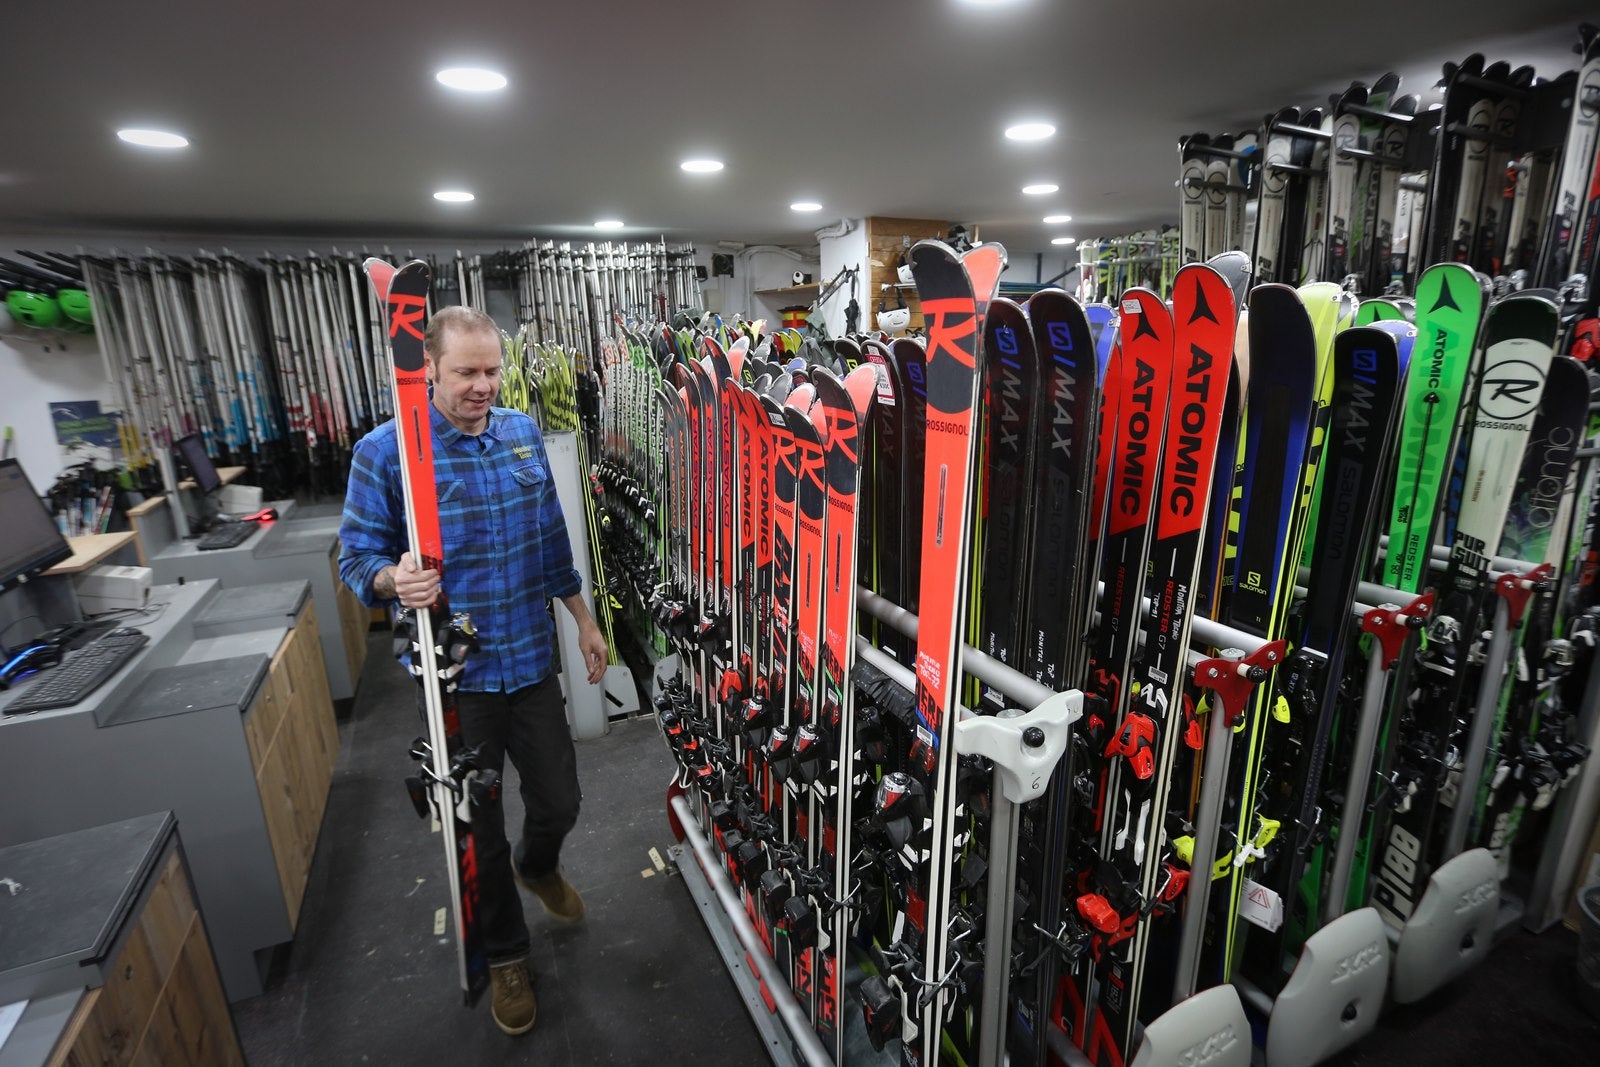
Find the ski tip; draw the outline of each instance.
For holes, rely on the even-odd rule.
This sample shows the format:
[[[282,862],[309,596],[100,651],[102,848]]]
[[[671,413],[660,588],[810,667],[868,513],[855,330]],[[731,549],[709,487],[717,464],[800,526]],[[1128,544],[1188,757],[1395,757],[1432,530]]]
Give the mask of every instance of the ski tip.
[[[1006,267],[1007,259],[1005,249],[1000,244],[983,244],[975,247],[962,256],[962,264],[972,282],[974,297],[985,303],[993,299],[998,292],[1000,277]]]
[[[807,414],[815,398],[815,387],[809,383],[804,383],[797,386],[792,390],[786,400],[786,406],[793,408],[801,414]]]
[[[387,261],[377,257],[369,257],[363,263],[363,270],[380,301],[385,301],[394,275],[397,271],[396,267]]]
[[[842,384],[850,399],[858,419],[865,420],[872,403],[880,391],[889,387],[888,376],[882,367],[876,363],[868,362],[858,366],[846,376]]]

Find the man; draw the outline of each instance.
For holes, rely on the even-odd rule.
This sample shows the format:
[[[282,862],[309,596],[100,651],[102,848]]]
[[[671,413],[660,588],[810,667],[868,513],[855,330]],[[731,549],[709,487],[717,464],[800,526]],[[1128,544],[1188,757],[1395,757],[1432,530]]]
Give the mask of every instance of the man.
[[[540,433],[527,414],[491,406],[499,387],[502,339],[494,321],[481,312],[452,305],[431,318],[424,341],[431,396],[433,447],[445,565],[443,586],[451,609],[471,616],[482,647],[467,660],[458,695],[462,740],[480,751],[480,766],[501,771],[508,752],[520,778],[526,819],[515,851],[507,841],[503,808],[498,800],[474,815],[480,877],[480,912],[492,982],[492,1015],[506,1034],[524,1034],[535,1025],[536,1003],[527,966],[530,938],[515,884],[521,882],[559,921],[576,922],[584,915],[583,901],[559,871],[560,844],[576,822],[581,796],[561,692],[551,664],[554,635],[548,600],[560,599],[577,621],[589,683],[601,681],[607,659],[606,643],[585,604]],[[442,586],[439,572],[420,568],[409,552],[393,420],[364,436],[354,449],[341,531],[340,577],[367,605],[395,601],[416,609],[432,605]]]

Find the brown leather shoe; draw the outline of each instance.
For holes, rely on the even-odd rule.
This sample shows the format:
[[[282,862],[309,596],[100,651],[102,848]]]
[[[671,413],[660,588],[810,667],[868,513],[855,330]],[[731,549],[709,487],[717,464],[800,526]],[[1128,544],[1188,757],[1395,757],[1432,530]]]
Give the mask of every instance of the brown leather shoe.
[[[579,894],[564,878],[559,870],[537,878],[529,878],[514,868],[517,880],[540,900],[548,914],[559,922],[571,924],[582,920],[585,914],[585,906]]]
[[[538,1007],[526,963],[516,962],[491,967],[492,1013],[496,1025],[506,1034],[515,1036],[526,1033],[534,1027]]]

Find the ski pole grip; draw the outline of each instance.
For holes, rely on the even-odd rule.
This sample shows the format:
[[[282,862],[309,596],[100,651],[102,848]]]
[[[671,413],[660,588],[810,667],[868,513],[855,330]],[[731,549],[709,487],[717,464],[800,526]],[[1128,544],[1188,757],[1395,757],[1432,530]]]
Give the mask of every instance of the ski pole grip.
[[[1411,632],[1422,628],[1432,613],[1435,601],[1435,593],[1431,591],[1418,597],[1403,608],[1392,604],[1386,604],[1369,610],[1362,616],[1362,630],[1372,635],[1384,651],[1383,669],[1388,671],[1398,660]]]
[[[1011,803],[1022,803],[1039,797],[1049,785],[1050,778],[1066,747],[1071,726],[1082,713],[1083,694],[1076,689],[1054,694],[1031,711],[990,716],[969,716],[955,725],[955,745],[958,753],[985,756],[992,762],[1000,776],[1002,794]]]

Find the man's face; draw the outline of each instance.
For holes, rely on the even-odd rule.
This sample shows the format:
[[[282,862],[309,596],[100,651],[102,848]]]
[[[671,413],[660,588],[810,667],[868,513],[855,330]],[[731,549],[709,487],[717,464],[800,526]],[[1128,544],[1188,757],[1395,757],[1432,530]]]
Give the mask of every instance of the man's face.
[[[489,409],[498,392],[502,357],[501,339],[497,333],[486,330],[456,331],[446,331],[444,350],[438,357],[428,356],[429,373],[434,385],[433,404],[458,430],[475,435],[486,427]]]

